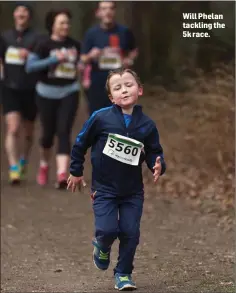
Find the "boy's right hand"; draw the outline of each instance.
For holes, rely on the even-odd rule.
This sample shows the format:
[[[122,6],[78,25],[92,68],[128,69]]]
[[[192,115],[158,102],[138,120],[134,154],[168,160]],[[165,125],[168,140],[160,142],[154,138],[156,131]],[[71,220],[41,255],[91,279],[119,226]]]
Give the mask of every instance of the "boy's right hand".
[[[77,187],[80,192],[81,189],[81,183],[83,187],[86,187],[86,182],[84,180],[83,176],[79,177],[76,177],[72,175],[70,175],[67,181],[67,189],[68,191],[71,187],[71,191],[73,192],[77,191],[76,190]]]

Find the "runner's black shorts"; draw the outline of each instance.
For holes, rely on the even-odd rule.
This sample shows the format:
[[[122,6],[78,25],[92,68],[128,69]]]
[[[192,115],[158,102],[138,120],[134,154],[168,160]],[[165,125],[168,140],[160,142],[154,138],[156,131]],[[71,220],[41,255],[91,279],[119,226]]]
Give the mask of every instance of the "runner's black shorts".
[[[20,113],[23,119],[26,120],[31,121],[33,122],[36,118],[37,114],[37,110],[36,97],[35,90],[24,90],[12,89],[8,87],[4,86],[3,85],[2,92],[2,101],[1,99],[2,104],[3,114],[5,115],[11,112],[16,112]]]

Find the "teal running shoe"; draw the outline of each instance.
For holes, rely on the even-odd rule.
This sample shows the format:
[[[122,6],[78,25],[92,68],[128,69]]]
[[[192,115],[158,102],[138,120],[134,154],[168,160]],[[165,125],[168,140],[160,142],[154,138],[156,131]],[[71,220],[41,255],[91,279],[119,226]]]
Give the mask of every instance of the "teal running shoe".
[[[110,262],[110,253],[111,249],[110,248],[106,249],[100,247],[96,240],[92,242],[92,243],[94,247],[93,254],[93,260],[96,267],[101,270],[107,270],[109,266]]]
[[[118,289],[120,291],[132,291],[137,289],[136,285],[135,284],[132,280],[131,275],[127,274],[123,274],[117,273],[115,275],[115,289]]]

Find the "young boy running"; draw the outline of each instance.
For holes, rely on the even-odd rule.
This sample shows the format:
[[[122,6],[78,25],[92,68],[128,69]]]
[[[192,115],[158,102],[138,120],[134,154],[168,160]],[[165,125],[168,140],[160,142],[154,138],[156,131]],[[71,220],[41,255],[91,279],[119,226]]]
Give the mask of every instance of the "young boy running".
[[[70,177],[68,179],[68,189],[75,191],[76,187],[80,188],[81,184],[85,186],[83,175],[83,165],[87,149],[92,146],[91,159],[93,169],[92,174],[92,196],[95,219],[95,235],[93,257],[95,266],[103,271],[109,268],[111,247],[116,238],[120,240],[118,261],[114,270],[115,288],[119,290],[131,290],[137,288],[131,277],[136,248],[139,243],[140,231],[140,222],[142,214],[144,198],[144,189],[142,175],[142,164],[145,160],[148,167],[153,173],[155,183],[165,171],[166,167],[163,154],[163,150],[160,144],[158,131],[154,122],[142,112],[141,106],[137,105],[138,97],[142,95],[143,89],[139,79],[135,72],[129,69],[119,69],[109,73],[106,85],[109,97],[114,105],[101,109],[93,113],[77,137],[71,153]]]

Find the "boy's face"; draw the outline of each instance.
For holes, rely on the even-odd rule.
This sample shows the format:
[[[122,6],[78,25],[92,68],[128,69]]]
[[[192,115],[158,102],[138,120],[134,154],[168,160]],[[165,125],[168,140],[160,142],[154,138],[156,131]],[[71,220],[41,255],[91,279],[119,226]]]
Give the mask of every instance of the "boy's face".
[[[130,73],[126,72],[122,75],[116,74],[111,77],[109,82],[110,90],[110,98],[113,103],[118,105],[122,108],[126,109],[131,107],[135,105],[137,101],[139,96],[143,95],[143,88],[139,86],[133,75]]]

